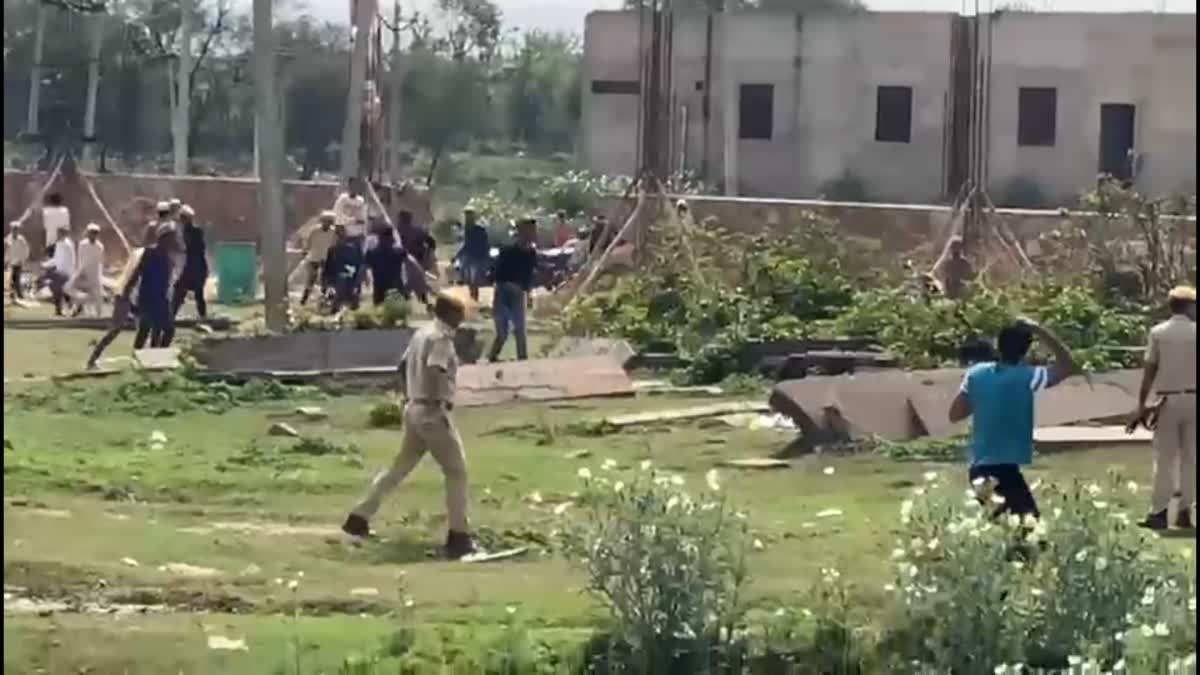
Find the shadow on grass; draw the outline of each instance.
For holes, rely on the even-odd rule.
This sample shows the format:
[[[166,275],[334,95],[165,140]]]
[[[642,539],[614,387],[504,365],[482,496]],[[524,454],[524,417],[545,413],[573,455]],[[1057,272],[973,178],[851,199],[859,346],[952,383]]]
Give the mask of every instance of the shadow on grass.
[[[386,532],[375,538],[360,542],[350,542],[344,539],[328,540],[324,548],[316,552],[317,556],[341,562],[350,562],[379,565],[388,564],[411,564],[444,560],[440,555],[441,542],[436,540],[426,533],[406,530],[395,532]]]

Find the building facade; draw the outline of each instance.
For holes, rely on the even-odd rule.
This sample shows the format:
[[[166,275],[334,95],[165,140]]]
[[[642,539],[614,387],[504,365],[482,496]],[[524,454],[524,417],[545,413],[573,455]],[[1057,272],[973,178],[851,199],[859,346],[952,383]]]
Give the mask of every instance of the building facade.
[[[999,13],[978,18],[980,49],[970,52],[971,19],[948,13],[836,13],[801,15],[748,12],[732,14],[676,13],[670,28],[670,148],[672,167],[700,174],[712,185],[734,177],[740,195],[929,203],[952,199],[962,184],[968,146],[980,148],[989,193],[996,203],[1026,206],[1068,203],[1103,171],[1130,178],[1141,191],[1156,194],[1195,189],[1196,49],[1195,15]],[[643,55],[650,42],[649,22],[635,10],[592,12],[586,20],[583,150],[587,166],[595,172],[631,174],[638,169]],[[961,75],[976,58],[984,64],[980,81],[987,93],[975,143],[962,115],[972,84]]]

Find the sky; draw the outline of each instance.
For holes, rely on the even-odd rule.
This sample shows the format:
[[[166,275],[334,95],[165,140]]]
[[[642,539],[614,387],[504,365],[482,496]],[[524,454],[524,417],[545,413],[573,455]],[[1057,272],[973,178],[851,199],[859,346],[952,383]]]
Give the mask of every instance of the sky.
[[[588,12],[599,9],[615,9],[621,6],[621,0],[497,0],[505,18],[505,24],[525,29],[536,28],[544,30],[582,33],[584,18]],[[1040,9],[1069,12],[1098,11],[1149,11],[1196,12],[1196,0],[1028,0],[1030,4]],[[958,11],[962,0],[866,0],[870,9],[880,11]],[[308,12],[319,19],[347,22],[349,12],[349,0],[298,0],[308,7]],[[390,13],[391,7],[389,0],[378,0],[386,13]],[[402,7],[413,7],[413,0],[402,0]],[[417,0],[417,6],[431,4],[431,0]],[[982,0],[981,5],[987,5],[990,0]]]

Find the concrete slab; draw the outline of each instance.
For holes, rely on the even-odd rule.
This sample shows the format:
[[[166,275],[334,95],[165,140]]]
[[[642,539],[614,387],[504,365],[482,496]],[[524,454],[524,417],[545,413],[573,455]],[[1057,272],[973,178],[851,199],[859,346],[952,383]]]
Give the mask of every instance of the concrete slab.
[[[606,425],[620,428],[624,427],[689,420],[745,413],[759,413],[768,410],[767,405],[754,401],[742,401],[660,411],[612,416],[603,420]]]
[[[197,358],[207,370],[226,374],[332,372],[368,368],[396,368],[414,332],[411,328],[374,330],[311,331],[284,335],[204,340],[197,350]],[[475,329],[460,328],[455,339],[460,359],[466,364],[477,360],[480,350]]]
[[[178,369],[181,365],[179,358],[179,349],[171,347],[166,348],[156,348],[137,350],[134,354],[134,361],[139,368],[149,371],[162,371]]]
[[[619,362],[614,358],[605,356],[547,359],[464,366],[459,369],[457,381],[458,390],[456,403],[460,408],[526,401],[542,401],[611,396],[632,396],[635,392],[633,383]]]
[[[1127,434],[1123,426],[1052,426],[1034,429],[1034,442],[1040,445],[1058,445],[1147,444],[1153,441],[1153,433],[1140,427],[1131,434]]]
[[[812,377],[781,382],[773,388],[768,402],[773,409],[793,419],[804,435],[819,443],[872,434],[891,440],[907,440],[924,436],[946,437],[966,432],[966,423],[951,424],[947,418],[948,409],[961,383],[963,371],[958,368],[926,371],[891,371],[865,372],[847,376]],[[1093,376],[1091,383],[1082,377],[1074,377],[1039,395],[1036,401],[1035,418],[1039,426],[1055,426],[1119,415],[1132,410],[1141,371],[1127,370]]]
[[[558,357],[611,356],[624,365],[637,354],[627,341],[618,339],[565,337],[560,340],[551,351],[551,356]]]

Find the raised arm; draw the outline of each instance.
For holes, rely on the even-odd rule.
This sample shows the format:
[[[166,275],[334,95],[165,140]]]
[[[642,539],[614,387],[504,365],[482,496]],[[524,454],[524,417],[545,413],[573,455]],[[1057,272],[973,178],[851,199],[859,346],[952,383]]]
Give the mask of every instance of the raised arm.
[[[1023,318],[1019,320],[1027,325],[1037,338],[1051,350],[1054,356],[1054,362],[1047,370],[1047,380],[1045,384],[1046,388],[1053,387],[1069,377],[1079,372],[1068,347],[1055,335],[1048,329],[1031,320]]]

